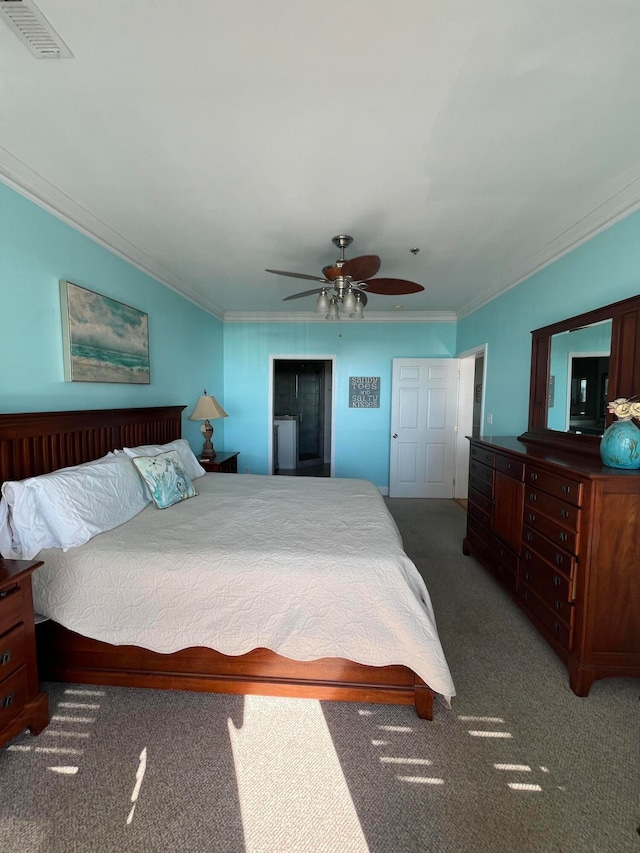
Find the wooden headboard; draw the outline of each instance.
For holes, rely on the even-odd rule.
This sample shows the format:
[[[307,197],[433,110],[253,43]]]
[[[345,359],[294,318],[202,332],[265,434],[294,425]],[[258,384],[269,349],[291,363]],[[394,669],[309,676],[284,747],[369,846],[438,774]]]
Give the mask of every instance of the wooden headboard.
[[[181,437],[181,413],[186,406],[168,406],[164,407],[0,414],[0,481],[21,479],[89,461],[104,455],[109,451],[126,446],[165,443]]]

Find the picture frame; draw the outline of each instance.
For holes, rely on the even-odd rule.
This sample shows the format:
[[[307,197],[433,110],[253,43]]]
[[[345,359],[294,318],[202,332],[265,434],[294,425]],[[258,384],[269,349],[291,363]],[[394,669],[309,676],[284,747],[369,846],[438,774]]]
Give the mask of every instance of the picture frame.
[[[64,377],[66,382],[92,382],[138,384],[150,384],[149,338],[148,315],[144,312],[66,280],[60,280],[60,289],[64,368]]]

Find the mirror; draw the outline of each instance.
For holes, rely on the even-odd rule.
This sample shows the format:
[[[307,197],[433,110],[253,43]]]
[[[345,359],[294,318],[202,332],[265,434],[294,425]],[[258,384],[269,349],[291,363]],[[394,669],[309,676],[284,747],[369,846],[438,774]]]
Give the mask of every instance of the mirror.
[[[533,331],[529,415],[528,431],[519,437],[523,441],[543,444],[580,453],[598,454],[600,437],[613,418],[604,408],[607,402],[618,397],[630,397],[640,394],[640,296],[636,296]]]
[[[546,425],[548,429],[560,431],[601,436],[605,428],[612,327],[612,319],[551,335],[549,377],[549,393]]]

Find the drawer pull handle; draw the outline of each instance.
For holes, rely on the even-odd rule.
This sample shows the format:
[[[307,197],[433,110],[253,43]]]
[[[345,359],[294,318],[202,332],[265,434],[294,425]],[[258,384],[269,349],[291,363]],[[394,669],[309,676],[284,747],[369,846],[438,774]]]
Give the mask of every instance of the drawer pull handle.
[[[528,583],[531,579],[531,574],[528,572],[526,572],[525,575],[525,579]]]
[[[4,665],[8,664],[11,660],[11,649],[7,649],[0,657],[0,665],[4,666]]]
[[[533,523],[534,522],[536,521],[536,515],[530,513],[528,516],[529,521]]]
[[[532,559],[532,556],[530,552],[529,551],[525,551],[524,558],[528,561]]]
[[[531,481],[537,481],[538,477],[537,473],[532,473],[534,472],[530,473],[530,477]]]
[[[554,603],[554,608],[559,611],[562,610],[562,602],[557,600]]]
[[[501,575],[505,573],[505,569],[504,566],[500,565],[498,569],[499,574],[501,574]]]
[[[559,632],[561,629],[560,623],[554,622],[554,631]]]
[[[567,519],[569,516],[569,511],[566,509],[562,509],[560,513],[561,517],[565,519]]]
[[[7,590],[1,590],[0,593],[0,598],[5,598],[8,594],[9,591]]]
[[[0,700],[0,707],[4,708],[5,709],[10,707],[13,703],[13,694],[8,694],[5,698]]]
[[[556,586],[560,586],[562,582],[560,578],[558,576],[554,576],[553,579],[553,584]]]
[[[564,561],[564,557],[560,554],[556,554],[554,558],[554,561],[556,565],[561,565]]]
[[[528,601],[530,597],[530,596],[529,592],[525,591],[523,595],[524,599]]]
[[[528,541],[532,541],[533,537],[533,535],[529,532],[528,531],[525,535],[525,539]]]
[[[530,493],[529,498],[529,499],[531,502],[535,502],[537,499],[537,495],[534,493]]]
[[[563,485],[561,490],[563,494],[567,495],[570,494],[571,490],[571,487],[568,485]]]
[[[568,539],[568,534],[563,532],[561,532],[559,536],[560,540],[561,541],[566,542]]]

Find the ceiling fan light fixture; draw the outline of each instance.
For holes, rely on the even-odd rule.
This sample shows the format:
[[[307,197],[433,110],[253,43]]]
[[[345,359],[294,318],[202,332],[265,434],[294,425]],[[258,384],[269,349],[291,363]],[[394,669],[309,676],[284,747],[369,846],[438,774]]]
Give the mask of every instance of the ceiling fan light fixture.
[[[326,317],[327,320],[339,320],[340,318],[338,306],[337,302],[335,298],[331,298],[329,305],[328,311]]]
[[[345,291],[342,299],[343,309],[346,313],[351,314],[354,312],[356,305],[356,298],[354,293],[350,285]]]
[[[329,300],[326,289],[323,288],[318,296],[316,304],[316,311],[318,314],[322,314],[326,315],[329,309]]]
[[[332,264],[326,265],[322,270],[322,276],[317,276],[280,270],[266,269],[269,273],[318,282],[322,286],[285,297],[283,301],[287,301],[317,294],[315,311],[329,320],[350,319],[363,319],[365,307],[368,301],[368,294],[379,294],[393,296],[416,293],[424,290],[423,286],[415,282],[392,278],[376,278],[381,263],[378,255],[364,255],[347,260],[344,256],[345,248],[351,244],[353,238],[346,235],[338,235],[331,240],[340,249],[340,257]],[[0,0],[0,4],[7,1]],[[415,254],[417,250],[410,250]]]

